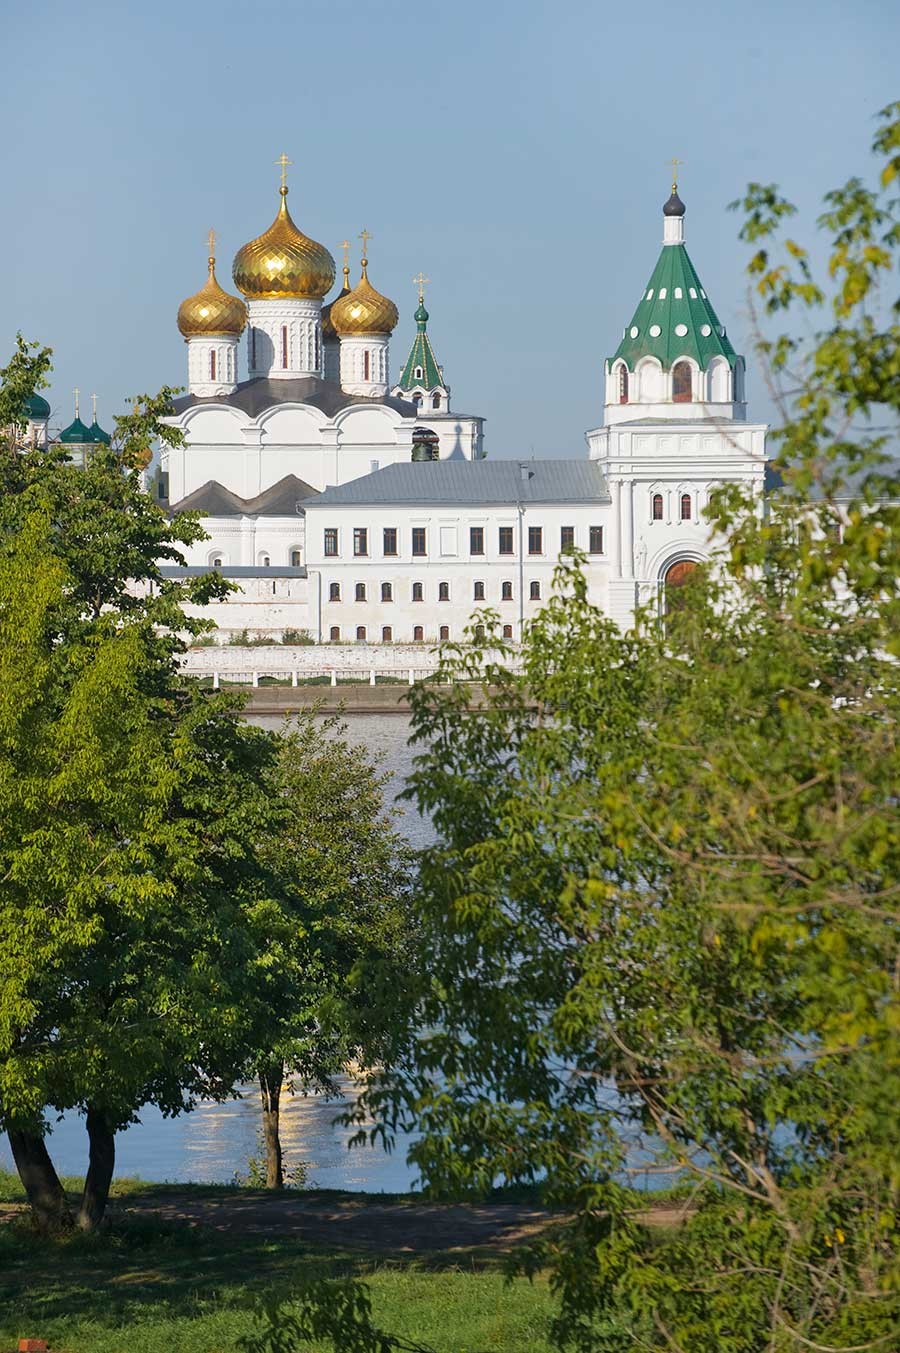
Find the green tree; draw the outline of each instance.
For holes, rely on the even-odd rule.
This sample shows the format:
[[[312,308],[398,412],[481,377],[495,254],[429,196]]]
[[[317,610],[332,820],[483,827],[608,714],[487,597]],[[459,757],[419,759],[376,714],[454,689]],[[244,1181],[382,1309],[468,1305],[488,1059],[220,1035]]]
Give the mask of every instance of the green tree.
[[[316,710],[303,712],[279,734],[277,757],[266,772],[268,819],[261,837],[261,860],[278,883],[279,894],[258,917],[264,954],[258,970],[259,1044],[251,1066],[260,1086],[268,1188],[282,1188],[284,1179],[279,1127],[281,1093],[286,1076],[324,1093],[334,1092],[334,1075],[351,1059],[370,1066],[396,1057],[409,1016],[406,996],[416,961],[409,852],[384,805],[384,779],[364,748],[348,742],[346,726],[336,717],[322,718]]]
[[[185,585],[162,578],[158,561],[180,559],[179,547],[203,535],[195,518],[167,519],[142,491],[135,468],[156,433],[173,441],[179,434],[158,422],[171,403],[168,390],[119,419],[114,449],[98,448],[85,469],[74,467],[60,450],[11,452],[0,464],[0,1059],[0,1112],[35,1215],[45,1227],[68,1222],[66,1203],[44,1142],[47,1110],[81,1109],[86,1116],[90,1159],[78,1222],[92,1228],[102,1218],[114,1163],[114,1135],[147,1102],[176,1113],[199,1095],[227,1095],[244,1058],[242,1012],[258,934],[253,919],[266,883],[254,848],[264,816],[263,775],[274,748],[270,738],[240,723],[226,699],[211,699],[180,678],[181,633],[199,628],[184,616],[183,602],[211,597],[221,585],[213,577]]]
[[[886,160],[878,189],[854,179],[825,199],[831,288],[817,283],[802,245],[787,239],[783,259],[771,249],[792,209],[771,187],[750,185],[744,235],[757,246],[749,268],[766,312],[802,306],[813,318],[813,339],[759,338],[785,413],[774,437],[784,486],[765,511],[738,489],[720,492],[709,516],[722,545],[665,623],[648,613],[623,635],[589,603],[577,556],[561,562],[555,594],[525,635],[522,675],[485,663],[494,635],[444,651],[442,676],[480,679],[493,688],[482,708],[470,709],[464,686],[415,687],[413,729],[421,747],[411,789],[439,834],[422,861],[420,892],[431,974],[422,989],[414,1068],[374,1080],[367,1100],[388,1131],[401,1124],[424,1134],[410,1153],[433,1189],[481,1192],[495,1182],[539,1179],[570,1218],[524,1257],[525,1267],[549,1264],[561,1301],[557,1342],[587,1350],[637,1348],[706,1353],[894,1348],[900,1316],[898,1249],[900,1046],[898,667],[900,627],[898,477],[883,457],[900,413],[900,312],[895,289],[900,223],[891,192],[900,172],[900,104],[883,113],[874,148]],[[680,1225],[664,1234],[641,1222],[629,1181],[680,1182],[686,1196]]]

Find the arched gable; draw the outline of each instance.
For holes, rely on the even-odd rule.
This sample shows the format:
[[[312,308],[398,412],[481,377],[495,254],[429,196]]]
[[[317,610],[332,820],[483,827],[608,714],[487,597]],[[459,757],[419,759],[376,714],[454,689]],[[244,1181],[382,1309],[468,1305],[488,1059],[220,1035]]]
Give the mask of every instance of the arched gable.
[[[240,411],[225,405],[204,405],[188,409],[182,416],[181,425],[189,442],[213,445],[243,445],[242,430],[246,422],[246,416]]]
[[[282,404],[262,414],[258,421],[262,445],[317,445],[322,443],[322,425],[326,420],[320,412],[308,405],[296,404]]]
[[[351,406],[337,415],[335,419],[339,437],[339,445],[355,444],[368,446],[375,445],[395,445],[397,441],[398,420],[396,414],[391,410],[382,406]]]

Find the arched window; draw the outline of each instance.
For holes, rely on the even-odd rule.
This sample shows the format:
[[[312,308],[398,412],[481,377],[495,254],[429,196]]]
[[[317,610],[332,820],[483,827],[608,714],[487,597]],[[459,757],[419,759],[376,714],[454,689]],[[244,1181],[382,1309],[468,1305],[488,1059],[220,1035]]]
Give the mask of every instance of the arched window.
[[[439,411],[441,404],[441,396],[439,393],[435,393],[432,398],[432,408]]]
[[[282,365],[283,369],[287,370],[289,365],[288,340],[288,327],[284,324],[281,331],[282,345]]]
[[[415,408],[420,408],[422,404],[422,396],[417,394],[413,397],[413,401]]]
[[[473,587],[473,599],[476,601],[481,601],[485,600],[485,585],[483,581],[475,581]]]
[[[214,568],[221,568],[223,564],[222,556],[218,555],[212,558],[211,563]]]
[[[355,586],[355,600],[358,602],[366,602],[366,583],[357,583]]]
[[[392,626],[384,626],[382,629],[382,643],[392,643]]]
[[[364,350],[363,358],[364,372],[363,379],[368,382],[370,379],[370,350]]]
[[[211,381],[216,381],[216,357],[217,355],[215,349],[212,349],[209,354],[210,362],[209,360],[210,375],[209,377]]]
[[[449,626],[445,625],[441,625],[439,632],[439,638],[441,642],[449,640],[450,635],[449,632]]]
[[[620,364],[617,370],[617,395],[619,404],[627,404],[629,398],[628,369],[624,364]]]
[[[290,556],[291,567],[300,567],[302,564],[302,554],[300,550],[292,550]]]
[[[501,601],[513,601],[513,589],[511,581],[503,581],[501,585]]]
[[[329,601],[335,603],[341,601],[341,586],[339,582],[331,582],[329,586]]]
[[[415,379],[421,379],[423,376],[423,370],[421,366],[417,366],[415,369],[414,374]]]
[[[422,625],[414,626],[413,637],[414,642],[422,642],[424,638],[424,630]]]
[[[329,632],[330,642],[340,642],[340,626],[331,626]]]
[[[536,580],[530,581],[530,600],[540,600],[541,596],[541,586],[540,581]]]
[[[356,638],[357,642],[366,642],[366,627],[361,625],[356,627]]]
[[[447,582],[439,582],[439,593],[438,600],[442,602],[450,600],[449,583]]]
[[[252,368],[255,368],[256,362],[256,329],[251,327],[248,336],[249,342],[250,364]]]
[[[690,521],[692,517],[692,499],[690,493],[683,493],[680,499],[680,519],[683,521]]]
[[[663,499],[662,494],[657,493],[652,496],[652,503],[651,512],[652,520],[657,521],[663,520]]]
[[[261,552],[259,555],[259,562],[260,566],[268,568],[270,565],[270,558],[269,554],[265,552]]]
[[[504,624],[502,632],[503,639],[513,639],[513,626],[510,624]]]
[[[692,374],[690,364],[685,361],[678,361],[672,369],[672,396],[673,402],[692,402]]]
[[[319,326],[316,325],[314,336],[314,364],[317,371],[320,367],[321,363],[320,332]]]
[[[381,602],[389,602],[393,601],[393,591],[391,582],[383,582],[381,585]]]

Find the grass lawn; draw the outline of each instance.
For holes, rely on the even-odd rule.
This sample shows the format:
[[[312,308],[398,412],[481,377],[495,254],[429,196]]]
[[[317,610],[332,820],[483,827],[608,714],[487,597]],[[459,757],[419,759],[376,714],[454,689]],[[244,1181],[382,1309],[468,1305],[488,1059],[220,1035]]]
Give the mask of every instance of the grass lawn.
[[[505,1281],[499,1259],[454,1253],[400,1258],[312,1245],[289,1236],[239,1235],[148,1219],[123,1221],[105,1235],[42,1242],[20,1222],[0,1226],[0,1353],[14,1349],[20,1337],[46,1338],[53,1353],[226,1353],[256,1329],[255,1303],[261,1299],[290,1300],[299,1285],[312,1279],[355,1276],[369,1284],[374,1319],[384,1330],[443,1353],[550,1353],[547,1331],[554,1304],[546,1282]],[[123,1179],[114,1190],[118,1194],[164,1192],[164,1187]],[[0,1177],[0,1197],[19,1199],[18,1180]],[[331,1350],[330,1343],[304,1346],[304,1350]]]

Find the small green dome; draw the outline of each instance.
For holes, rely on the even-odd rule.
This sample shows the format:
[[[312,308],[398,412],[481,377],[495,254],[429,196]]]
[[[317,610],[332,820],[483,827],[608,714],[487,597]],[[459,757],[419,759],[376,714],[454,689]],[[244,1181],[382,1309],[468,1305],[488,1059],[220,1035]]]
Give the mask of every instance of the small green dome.
[[[90,444],[92,440],[91,432],[77,416],[72,423],[60,433],[59,441],[64,444]]]
[[[49,403],[37,393],[33,394],[25,401],[24,410],[28,418],[34,421],[42,421],[48,419],[51,411]]]
[[[108,446],[111,444],[111,436],[103,430],[95,419],[88,431],[88,437],[91,442],[97,444],[101,443]]]
[[[429,314],[421,300],[414,315],[414,318],[417,323],[426,324],[429,318]]]

